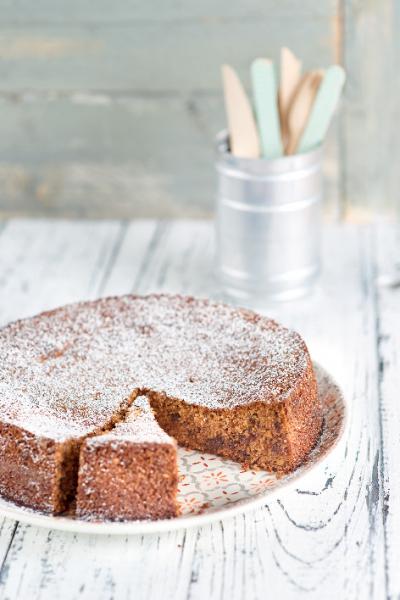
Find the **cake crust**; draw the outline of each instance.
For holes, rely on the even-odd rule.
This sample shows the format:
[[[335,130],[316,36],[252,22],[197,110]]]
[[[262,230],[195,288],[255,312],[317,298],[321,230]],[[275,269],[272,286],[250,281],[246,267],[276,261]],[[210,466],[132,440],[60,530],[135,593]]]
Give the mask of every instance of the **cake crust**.
[[[114,297],[70,305],[13,323],[0,330],[0,447],[3,459],[0,468],[0,494],[18,503],[56,514],[64,511],[75,494],[79,470],[77,511],[80,516],[111,519],[154,518],[176,514],[176,502],[170,499],[176,495],[176,449],[173,442],[155,443],[145,435],[138,443],[138,431],[120,432],[128,424],[130,411],[139,395],[147,396],[159,426],[182,445],[228,457],[245,465],[285,473],[297,467],[316,443],[322,426],[322,417],[312,365],[306,346],[298,334],[250,311],[183,296],[153,295]],[[139,464],[149,466],[148,498],[153,498],[154,510],[150,509],[151,500],[140,503],[132,474]],[[163,491],[164,513],[161,500],[150,494],[150,487],[156,488],[156,471],[164,471],[170,487]],[[118,471],[122,494],[119,508],[110,499],[118,496],[116,489],[111,493],[113,474]],[[90,471],[97,482],[91,498],[83,474]],[[95,472],[97,461],[105,467]]]

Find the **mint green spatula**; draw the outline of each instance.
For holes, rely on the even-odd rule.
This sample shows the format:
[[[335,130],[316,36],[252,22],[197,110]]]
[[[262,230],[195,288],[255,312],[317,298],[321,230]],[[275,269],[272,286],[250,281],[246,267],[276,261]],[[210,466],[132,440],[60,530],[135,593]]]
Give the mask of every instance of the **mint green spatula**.
[[[327,69],[320,85],[307,123],[299,143],[297,151],[300,153],[309,151],[323,142],[330,123],[345,81],[345,71],[340,65],[333,65]]]
[[[259,58],[252,62],[251,71],[254,99],[262,152],[263,157],[270,159],[276,158],[283,155],[283,148],[280,127],[280,123],[277,98],[277,87],[274,66],[271,60]]]

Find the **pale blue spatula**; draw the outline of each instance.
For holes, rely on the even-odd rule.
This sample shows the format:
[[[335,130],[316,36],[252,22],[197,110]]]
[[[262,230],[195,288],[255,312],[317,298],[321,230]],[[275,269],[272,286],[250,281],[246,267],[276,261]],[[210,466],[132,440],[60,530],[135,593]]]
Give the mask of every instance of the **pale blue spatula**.
[[[333,65],[327,69],[320,85],[307,123],[299,143],[297,151],[300,153],[306,152],[322,143],[325,137],[345,81],[345,71],[340,65]]]
[[[281,136],[277,97],[277,87],[274,66],[271,60],[259,58],[252,62],[251,72],[256,114],[263,157],[270,159],[276,158],[283,155],[283,148]]]

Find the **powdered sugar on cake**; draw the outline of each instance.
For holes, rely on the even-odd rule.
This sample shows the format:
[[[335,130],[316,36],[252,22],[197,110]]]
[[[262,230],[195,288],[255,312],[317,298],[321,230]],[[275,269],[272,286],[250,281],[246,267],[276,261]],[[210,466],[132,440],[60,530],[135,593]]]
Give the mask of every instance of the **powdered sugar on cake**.
[[[127,296],[71,305],[28,319],[13,323],[0,331],[0,409],[2,421],[17,425],[32,433],[57,439],[93,434],[110,420],[130,398],[135,390],[161,392],[189,403],[215,409],[231,408],[257,401],[267,402],[284,400],[307,369],[309,358],[304,344],[299,335],[250,312],[204,301],[176,296],[154,296],[144,297]],[[147,426],[142,430],[149,433]]]
[[[109,432],[102,435],[90,438],[87,443],[94,445],[106,443],[110,441],[129,441],[129,443],[134,443],[141,444],[145,443],[156,444],[171,444],[176,445],[175,440],[168,435],[158,424],[154,416],[148,400],[145,396],[138,396],[135,400],[125,416],[123,421],[119,423]]]

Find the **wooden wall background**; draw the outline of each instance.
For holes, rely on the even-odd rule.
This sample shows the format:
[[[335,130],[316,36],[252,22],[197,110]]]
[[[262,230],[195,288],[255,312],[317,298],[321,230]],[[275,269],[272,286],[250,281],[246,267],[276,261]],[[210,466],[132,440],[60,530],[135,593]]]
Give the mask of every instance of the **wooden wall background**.
[[[400,93],[395,33],[399,23],[399,0],[203,0],[199,2],[180,0],[154,1],[130,0],[0,0],[0,216],[15,215],[85,217],[182,216],[210,216],[214,199],[213,135],[224,125],[219,65],[230,61],[248,84],[248,65],[257,54],[277,58],[284,42],[304,58],[306,68],[340,61],[348,71],[346,95],[328,141],[326,154],[327,202],[331,215],[359,218],[385,207],[395,211],[400,150],[397,129]]]

